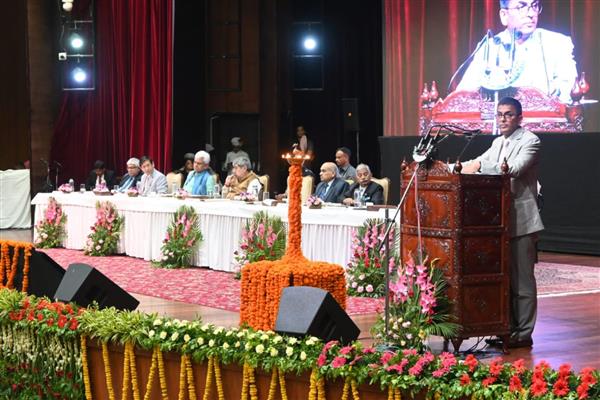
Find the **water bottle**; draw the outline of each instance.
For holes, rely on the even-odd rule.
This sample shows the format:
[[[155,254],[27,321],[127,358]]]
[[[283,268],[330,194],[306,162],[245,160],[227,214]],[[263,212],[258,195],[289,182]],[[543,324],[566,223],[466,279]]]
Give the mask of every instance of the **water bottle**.
[[[74,190],[74,181],[71,177],[68,182],[70,187],[71,187],[72,190]]]

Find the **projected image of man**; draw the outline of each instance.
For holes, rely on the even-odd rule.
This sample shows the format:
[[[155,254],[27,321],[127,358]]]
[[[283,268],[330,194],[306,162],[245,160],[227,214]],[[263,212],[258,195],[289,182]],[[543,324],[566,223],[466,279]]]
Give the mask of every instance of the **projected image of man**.
[[[482,87],[494,90],[510,87],[535,87],[550,96],[555,96],[565,103],[570,101],[570,92],[577,77],[576,63],[573,57],[574,46],[570,36],[537,27],[540,14],[544,8],[540,0],[500,0],[499,16],[502,24],[506,29],[481,44],[456,90],[477,90]]]

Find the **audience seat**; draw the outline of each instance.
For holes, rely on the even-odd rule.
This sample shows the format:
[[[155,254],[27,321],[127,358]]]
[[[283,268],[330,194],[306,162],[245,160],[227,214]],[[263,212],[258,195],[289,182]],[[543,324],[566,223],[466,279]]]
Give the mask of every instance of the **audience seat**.
[[[259,176],[258,177],[258,178],[262,186],[262,192],[264,193],[269,191],[269,175],[265,175],[267,174]]]
[[[183,175],[180,173],[169,172],[166,176],[167,184],[167,193],[170,193],[169,194],[173,192],[173,183],[178,184],[178,185],[180,189],[183,185],[182,181]]]
[[[389,189],[390,185],[390,179],[385,177],[383,178],[372,178],[372,181],[382,186],[383,188],[384,205],[387,205]]]

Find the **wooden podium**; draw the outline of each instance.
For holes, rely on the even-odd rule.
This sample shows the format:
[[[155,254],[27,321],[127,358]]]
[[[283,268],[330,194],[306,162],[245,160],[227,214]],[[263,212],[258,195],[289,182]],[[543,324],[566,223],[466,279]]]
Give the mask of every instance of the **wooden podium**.
[[[428,164],[404,163],[401,175],[401,189],[403,194],[415,169],[418,168],[416,180],[417,199],[415,203],[415,183],[412,184],[402,209],[401,220],[401,259],[406,260],[410,253],[417,259],[418,241],[417,207],[420,218],[421,237],[424,254],[431,259],[439,259],[437,266],[443,270],[448,283],[448,295],[453,305],[453,313],[462,328],[459,335],[451,340],[457,353],[463,340],[470,337],[496,335],[502,337],[507,344],[510,333],[509,221],[510,199],[510,178],[506,175],[469,175],[450,172],[446,163],[434,161]]]

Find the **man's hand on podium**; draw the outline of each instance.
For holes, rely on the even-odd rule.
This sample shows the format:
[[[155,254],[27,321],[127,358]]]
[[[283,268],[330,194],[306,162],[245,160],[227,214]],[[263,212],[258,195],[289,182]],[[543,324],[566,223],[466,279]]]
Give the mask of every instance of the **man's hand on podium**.
[[[475,161],[465,164],[463,166],[461,173],[466,174],[474,174],[479,172],[481,167],[481,163],[479,161],[475,160]]]

